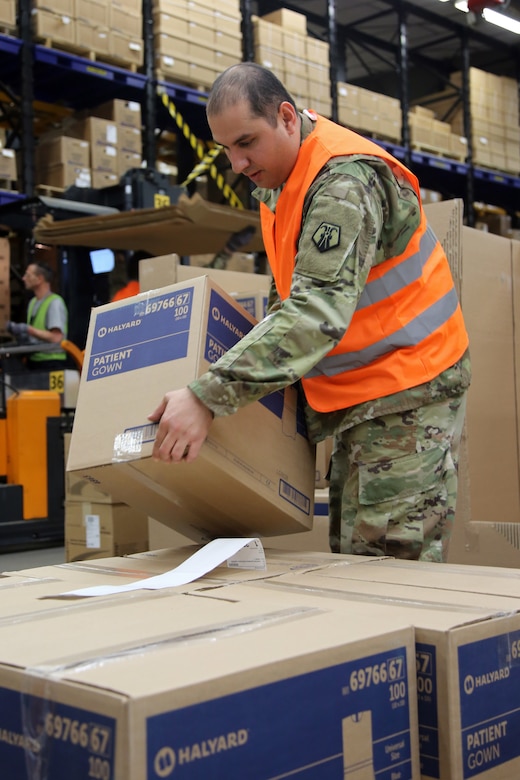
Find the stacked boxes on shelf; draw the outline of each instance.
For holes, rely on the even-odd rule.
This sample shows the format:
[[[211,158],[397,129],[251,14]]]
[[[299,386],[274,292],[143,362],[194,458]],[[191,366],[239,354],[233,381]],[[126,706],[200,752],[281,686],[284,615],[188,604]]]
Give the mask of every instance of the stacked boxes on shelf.
[[[90,144],[88,140],[80,139],[65,135],[54,137],[42,137],[35,151],[35,172],[38,183],[57,188],[66,188],[70,186],[76,186],[91,187]]]
[[[158,80],[172,80],[197,86],[208,90],[218,74],[227,67],[242,60],[241,16],[238,0],[205,0],[154,0],[155,61]]]
[[[10,0],[0,0],[0,26],[9,30],[14,30],[16,25],[16,4]]]
[[[114,99],[91,110],[89,115],[66,123],[58,136],[54,132],[40,138],[36,150],[36,175],[38,183],[55,188],[67,188],[71,186],[100,188],[117,184],[120,178],[128,169],[140,167],[142,159],[141,120],[141,106],[137,102]]]
[[[52,0],[32,0],[33,10],[32,16],[33,32],[36,39],[49,41],[51,45],[73,51],[94,55],[96,59],[114,61],[126,67],[139,67],[143,65],[143,43],[142,36],[143,24],[141,0],[112,0],[108,4],[98,0]]]
[[[252,16],[255,53],[255,61],[272,70],[283,82],[294,98],[299,108],[311,108],[326,116],[331,116],[331,95],[329,65],[329,44],[307,35],[306,20],[304,15],[283,8],[278,11],[260,17]]]
[[[516,174],[520,173],[520,129],[518,83],[515,79],[498,76],[472,67],[469,71],[470,112],[474,164]],[[436,115],[449,118],[452,134],[452,141],[467,146],[464,123],[462,103],[451,87],[443,92],[429,97],[428,102],[433,106]],[[451,81],[457,88],[462,86],[462,72],[452,73]]]
[[[472,125],[471,129],[473,144],[473,160],[475,164],[518,174],[520,170],[520,136],[518,83],[515,79],[499,76],[474,68],[470,68],[470,112]],[[459,110],[452,121],[452,128],[463,135],[464,130],[463,125],[462,110]],[[453,73],[451,79],[459,87],[462,82],[461,73]]]
[[[461,136],[453,132],[450,124],[437,119],[434,110],[421,106],[414,106],[411,110],[408,117],[410,130],[410,137],[412,148],[417,147],[435,151],[442,155],[453,156],[460,158],[466,158],[466,146],[461,140]]]
[[[343,124],[358,131],[362,131],[372,136],[385,138],[395,141],[400,141],[401,135],[401,109],[399,100],[367,89],[343,82],[338,82],[338,120]]]

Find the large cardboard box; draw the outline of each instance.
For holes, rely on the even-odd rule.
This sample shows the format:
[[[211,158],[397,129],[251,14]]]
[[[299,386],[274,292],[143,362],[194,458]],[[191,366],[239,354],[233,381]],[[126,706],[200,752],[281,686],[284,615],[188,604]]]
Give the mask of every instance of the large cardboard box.
[[[457,516],[449,553],[449,562],[496,566],[520,566],[520,509],[519,422],[518,407],[519,379],[517,373],[519,343],[518,327],[520,243],[499,236],[469,228],[463,228],[463,243],[462,306],[469,335],[473,376],[468,398],[464,447],[468,453],[461,463]]]
[[[146,515],[124,504],[65,501],[65,547],[66,561],[80,561],[92,558],[104,558],[134,553],[148,549],[148,519]]]
[[[302,410],[293,387],[238,410],[233,416],[215,419],[199,457],[193,463],[167,464],[151,459],[156,427],[147,420],[168,390],[183,387],[206,370],[215,360],[251,329],[255,320],[214,282],[204,276],[97,308],[92,311],[67,465],[67,469],[89,480],[119,501],[130,505],[197,541],[222,536],[280,535],[312,528],[315,474],[315,448],[307,439]]]
[[[44,773],[49,778],[136,780],[166,778],[269,778],[300,775],[316,780],[347,776],[398,777],[407,780],[418,777],[418,750],[413,635],[411,627],[383,617],[378,625],[365,619],[361,610],[332,602],[302,607],[301,601],[260,594],[251,599],[245,591],[231,601],[217,597],[149,593],[141,598],[81,602],[48,600],[55,608],[38,615],[38,642],[34,641],[34,612],[0,623],[0,735],[0,760],[4,777],[25,780]]]
[[[216,282],[222,289],[231,294],[242,293],[254,294],[263,293],[267,295],[269,291],[272,278],[270,274],[261,274],[223,269],[215,269],[182,264],[180,256],[174,253],[142,259],[139,264],[139,279],[141,293],[189,279],[207,275]],[[262,319],[252,312],[249,306],[244,306],[258,319]]]
[[[520,716],[518,705],[520,689],[520,602],[517,598],[423,586],[420,566],[415,572],[415,582],[407,585],[376,580],[386,561],[357,567],[349,561],[300,574],[296,570],[280,577],[242,584],[239,588],[278,592],[282,587],[293,599],[298,592],[303,600],[321,595],[360,606],[365,605],[367,618],[377,623],[380,615],[391,616],[400,621],[407,618],[415,628],[421,774],[423,780],[482,777],[492,780],[506,780],[518,776],[520,768],[520,745],[518,739]],[[225,588],[226,597],[233,598],[235,586]],[[358,579],[351,578],[351,571],[359,568]]]

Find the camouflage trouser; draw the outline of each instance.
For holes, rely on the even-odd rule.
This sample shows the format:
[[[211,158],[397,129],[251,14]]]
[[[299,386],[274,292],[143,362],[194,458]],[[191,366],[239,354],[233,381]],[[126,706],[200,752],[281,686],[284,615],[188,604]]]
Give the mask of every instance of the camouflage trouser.
[[[465,413],[466,395],[405,412],[387,415],[361,423],[335,437],[331,464],[329,494],[330,544],[332,552],[366,555],[388,555],[400,558],[440,562],[445,561],[454,518],[457,489],[458,453]]]

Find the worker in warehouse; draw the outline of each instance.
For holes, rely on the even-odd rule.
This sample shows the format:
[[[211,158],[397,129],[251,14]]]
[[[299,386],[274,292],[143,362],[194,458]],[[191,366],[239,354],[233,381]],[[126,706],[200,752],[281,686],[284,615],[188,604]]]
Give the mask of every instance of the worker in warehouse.
[[[308,110],[299,113],[292,97],[271,71],[249,61],[230,67],[216,79],[207,101],[207,118],[215,141],[223,146],[234,172],[246,175],[256,187],[252,194],[259,200],[263,238],[274,279],[269,315],[187,388],[169,391],[149,418],[159,423],[153,450],[154,459],[175,463],[196,459],[214,417],[228,415],[274,391],[297,382],[303,391],[309,437],[315,442],[334,436],[329,485],[330,548],[334,552],[445,562],[455,511],[459,449],[471,372],[466,329],[446,256],[423,214],[418,180],[403,164],[373,142]]]
[[[56,344],[56,350],[37,350],[27,353],[26,368],[43,371],[64,370],[67,356],[63,349],[59,345],[67,337],[68,323],[68,311],[64,299],[51,289],[53,271],[46,263],[34,261],[28,265],[22,278],[26,289],[32,293],[27,310],[27,322],[8,322],[7,329],[19,343],[25,345]]]

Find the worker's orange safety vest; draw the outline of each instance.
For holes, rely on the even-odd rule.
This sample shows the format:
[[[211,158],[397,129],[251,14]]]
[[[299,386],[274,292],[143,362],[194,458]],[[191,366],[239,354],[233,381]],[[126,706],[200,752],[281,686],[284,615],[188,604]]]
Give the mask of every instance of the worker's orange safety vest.
[[[329,412],[399,392],[431,380],[460,359],[468,346],[468,337],[446,255],[428,224],[421,203],[421,222],[402,254],[384,261],[372,268],[350,324],[340,342],[301,381],[310,406],[320,412]],[[386,161],[400,178],[404,177],[420,198],[418,180],[404,165],[380,146],[355,133],[318,115],[315,127],[301,145],[297,161],[278,199],[275,214],[263,202],[260,207],[263,240],[277,289],[282,301],[289,296],[301,226],[303,206],[307,191],[321,169],[332,157],[359,154],[379,157]]]

